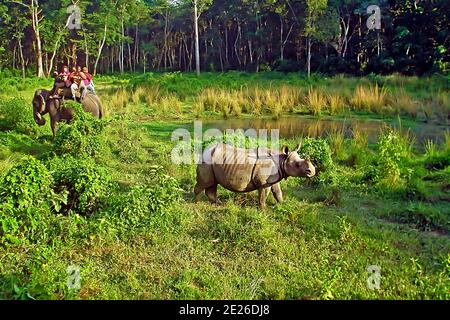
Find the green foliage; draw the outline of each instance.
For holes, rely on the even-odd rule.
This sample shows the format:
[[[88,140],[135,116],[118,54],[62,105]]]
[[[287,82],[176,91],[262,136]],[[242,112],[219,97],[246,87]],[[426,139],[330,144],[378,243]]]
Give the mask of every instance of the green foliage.
[[[438,144],[428,146],[426,154],[409,151],[408,143],[402,143],[407,156],[399,163],[401,192],[379,194],[382,184],[370,185],[360,177],[372,167],[375,177],[384,163],[378,160],[382,147],[372,145],[367,136],[355,134],[347,140],[347,132],[330,140],[336,163],[318,176],[319,183],[306,183],[301,179],[289,179],[281,183],[286,201],[277,205],[271,195],[267,211],[256,209],[257,194],[234,194],[219,187],[220,205],[211,205],[205,201],[194,203],[192,193],[195,176],[195,165],[174,166],[169,160],[171,147],[170,133],[181,126],[190,128],[185,121],[154,121],[140,116],[126,108],[124,117],[110,122],[104,133],[108,149],[92,158],[67,155],[60,158],[48,157],[54,146],[50,135],[36,138],[14,131],[0,133],[0,171],[19,177],[42,175],[45,181],[29,179],[32,190],[25,199],[0,198],[0,298],[13,299],[181,299],[190,298],[235,299],[314,299],[318,298],[353,299],[448,299],[449,260],[448,183],[450,175],[447,150]],[[288,81],[301,86],[305,80],[300,76],[274,73],[253,75],[237,73],[233,75],[205,75],[198,78],[199,86],[217,79],[217,84],[238,87],[244,83]],[[365,270],[369,264],[377,264],[384,270],[380,290],[367,290]],[[436,85],[434,80],[393,77],[381,77],[387,87],[397,81],[410,89]],[[83,288],[79,291],[66,289],[67,269],[71,265],[81,266]],[[326,163],[326,145],[318,149],[312,143],[307,151]],[[30,161],[19,170],[19,160],[25,155],[36,155],[41,161]],[[342,79],[342,86],[352,88],[366,79]],[[184,80],[183,89],[189,94],[189,75],[173,75]],[[383,155],[391,155],[395,150],[383,142]],[[293,147],[299,139],[283,139],[282,143]],[[48,189],[45,199],[39,198],[41,188]],[[107,81],[124,83],[129,81],[112,77]],[[2,190],[10,190],[10,184],[0,181]],[[242,137],[237,133],[230,138],[236,144]],[[324,85],[325,79],[316,78],[313,84]],[[308,135],[317,136],[324,132],[320,129]],[[13,190],[22,188],[22,184],[15,183]],[[245,140],[244,147],[251,147],[250,141]],[[347,160],[354,155],[358,155],[355,161]],[[18,202],[30,203],[19,208]],[[150,166],[150,162],[165,168]],[[183,195],[177,180],[185,190]],[[398,139],[385,139],[394,143]]]
[[[34,242],[46,243],[49,239],[48,221],[50,221],[52,213],[44,206],[39,207],[33,206],[18,208],[15,207],[9,203],[2,203],[0,206],[0,245],[5,244],[22,244],[29,241]]]
[[[104,129],[106,125],[105,122],[94,118],[91,114],[85,112],[80,105],[72,101],[67,101],[65,107],[70,108],[74,108],[76,112],[74,121],[70,124],[61,124],[55,138],[55,150],[59,155],[68,154],[74,156],[96,156],[100,151],[104,145],[103,136]]]
[[[147,176],[145,184],[141,183],[134,186],[131,189],[126,195],[112,199],[113,221],[116,226],[120,226],[124,230],[128,230],[131,228],[141,228],[145,226],[151,226],[155,225],[162,226],[168,221],[164,218],[168,213],[171,207],[181,199],[180,188],[177,180],[167,175],[162,172],[162,167],[157,166],[152,168]]]
[[[67,194],[67,202],[62,208],[63,212],[68,212],[73,211],[79,214],[86,215],[95,213],[100,207],[103,201],[109,196],[111,187],[111,177],[108,171],[97,164],[91,158],[76,158],[69,155],[58,158],[53,158],[49,163],[50,170],[54,179],[54,188],[57,193],[62,194]]]
[[[399,132],[392,130],[388,130],[380,136],[378,146],[379,151],[376,160],[375,181],[386,183],[388,185],[392,186],[397,183],[405,172],[401,170],[406,167],[405,161],[410,153],[410,145],[407,137],[403,136]]]
[[[328,143],[325,139],[317,138],[305,138],[303,141],[300,152],[300,155],[304,158],[309,158],[320,172],[325,172],[329,170],[333,169],[332,151]]]
[[[22,209],[33,206],[37,207],[45,203],[51,194],[51,188],[53,184],[53,179],[50,173],[43,163],[33,157],[29,156],[24,158],[20,161],[1,177],[0,184],[0,202],[8,203],[17,208]]]
[[[32,115],[32,110],[31,103],[26,101],[23,97],[14,97],[14,98],[4,99],[6,100],[0,99],[0,130],[13,130],[20,133],[29,134],[35,134],[38,130],[38,126],[34,121]]]
[[[49,236],[47,228],[47,222],[51,216],[50,209],[59,207],[61,203],[65,201],[64,197],[57,194],[52,189],[54,181],[49,171],[43,163],[33,157],[29,156],[21,160],[2,176],[0,182],[0,238],[1,242],[12,243],[20,243],[24,240],[37,241],[47,241]]]
[[[21,73],[21,72],[17,70],[4,70],[0,72],[0,81],[1,79],[0,87],[0,92],[6,92],[16,94],[20,91],[24,91],[34,89],[38,87],[50,87],[52,84],[52,79],[42,79],[32,76],[31,70],[27,74],[27,78],[17,75]],[[31,103],[30,106],[31,109]]]

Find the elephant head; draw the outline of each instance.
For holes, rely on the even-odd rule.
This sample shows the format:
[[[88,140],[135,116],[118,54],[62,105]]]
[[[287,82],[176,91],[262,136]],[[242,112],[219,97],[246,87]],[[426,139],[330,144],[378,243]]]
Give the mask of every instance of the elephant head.
[[[42,114],[45,114],[46,108],[46,104],[45,97],[46,97],[48,93],[46,91],[42,90],[37,90],[35,93],[33,100],[33,108],[34,118],[36,123],[41,126],[45,125],[46,123],[45,119],[42,116]]]

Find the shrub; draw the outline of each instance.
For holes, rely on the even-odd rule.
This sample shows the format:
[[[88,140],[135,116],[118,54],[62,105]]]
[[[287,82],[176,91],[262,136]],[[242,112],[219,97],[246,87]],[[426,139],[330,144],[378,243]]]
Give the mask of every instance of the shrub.
[[[75,156],[95,156],[101,149],[103,145],[103,139],[102,134],[105,127],[105,122],[94,118],[91,114],[84,112],[79,104],[68,102],[65,104],[76,109],[76,113],[74,121],[70,124],[61,124],[59,129],[56,135],[54,144],[56,153],[60,155],[67,154]]]
[[[111,184],[111,177],[107,170],[101,167],[91,159],[87,158],[75,158],[68,155],[60,158],[54,158],[50,161],[49,165],[54,181],[54,190],[60,194],[67,194],[67,201],[62,207],[64,214],[73,211],[79,214],[91,214],[97,211],[101,205],[103,200],[109,196]]]
[[[0,180],[0,240],[12,243],[20,243],[23,239],[28,239],[32,241],[44,240],[48,239],[47,221],[51,216],[50,207],[59,208],[64,199],[53,192],[52,186],[54,182],[49,170],[38,160],[30,156],[23,159],[9,170]]]
[[[51,232],[49,225],[52,215],[48,208],[31,206],[24,208],[16,208],[12,205],[8,203],[2,203],[0,206],[0,244],[21,244],[29,241],[42,243],[51,240]]]
[[[411,144],[407,136],[403,136],[400,132],[390,129],[389,129],[381,135],[379,140],[378,147],[379,151],[376,160],[375,180],[388,186],[392,186],[400,181],[402,174],[402,168],[405,167],[404,162],[409,154]]]
[[[310,159],[316,167],[319,172],[323,172],[329,170],[333,168],[332,152],[329,145],[326,140],[319,138],[318,139],[312,138],[307,138],[303,140],[303,141],[300,153],[302,157]]]
[[[164,219],[159,219],[165,215],[168,211],[181,197],[179,186],[177,180],[163,173],[161,167],[153,167],[147,177],[147,183],[140,184],[135,186],[124,196],[113,199],[111,204],[115,220],[115,223],[126,229],[131,228],[148,226],[157,223],[163,223]]]
[[[0,100],[0,129],[5,130],[12,130],[16,131],[20,133],[29,134],[34,134],[38,132],[38,127],[33,120],[31,103],[20,97],[16,97],[10,99],[4,100]]]
[[[23,159],[9,170],[0,180],[0,198],[1,202],[6,202],[18,208],[26,208],[32,206],[38,206],[43,204],[48,198],[53,182],[53,178],[48,170],[40,161],[33,157],[29,156]]]

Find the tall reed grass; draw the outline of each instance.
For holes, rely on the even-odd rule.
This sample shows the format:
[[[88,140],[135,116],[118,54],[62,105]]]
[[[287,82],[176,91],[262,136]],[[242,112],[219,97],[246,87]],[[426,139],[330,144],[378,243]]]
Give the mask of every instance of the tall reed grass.
[[[360,85],[357,87],[352,98],[350,102],[352,106],[355,110],[361,110],[369,112],[382,113],[384,108],[387,104],[387,89],[382,87],[381,89],[377,84],[373,85],[365,86]]]

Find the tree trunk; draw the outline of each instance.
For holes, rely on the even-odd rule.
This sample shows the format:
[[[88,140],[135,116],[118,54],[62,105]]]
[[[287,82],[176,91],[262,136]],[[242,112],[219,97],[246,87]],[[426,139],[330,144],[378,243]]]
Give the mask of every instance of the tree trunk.
[[[102,52],[104,46],[106,41],[107,31],[107,23],[105,23],[103,38],[101,43],[100,44],[98,51],[97,56],[94,67],[94,75],[98,74],[97,73],[97,68]]]
[[[238,33],[236,37],[236,40],[234,44],[235,51],[238,62],[239,63],[239,67],[241,67],[241,60],[240,60],[238,47],[237,45],[240,39],[241,35],[241,28],[239,20],[237,20],[238,29]]]
[[[85,43],[85,67],[87,67],[90,71],[89,66],[89,53],[88,44],[86,36],[86,33],[83,28],[84,41]]]
[[[228,32],[228,27],[225,23],[225,59],[227,67],[229,66],[229,49]]]
[[[23,53],[23,47],[21,39],[19,39],[18,42],[19,48],[19,52],[21,61],[22,71],[23,78],[27,77],[26,76],[25,63],[25,61]]]
[[[50,77],[53,68],[54,60],[56,56],[59,45],[60,39],[60,37],[58,37],[57,41],[56,41],[54,49],[51,57],[50,60],[49,66],[47,70],[47,76]]]
[[[199,42],[199,38],[198,19],[199,19],[198,12],[198,0],[194,0],[194,18],[195,38],[195,51],[196,67],[196,71],[199,76],[201,72],[200,67],[200,55]]]
[[[308,43],[307,47],[308,45],[307,51],[308,49],[307,58],[307,67],[308,77],[310,77],[311,73],[311,46],[312,42],[310,37],[309,36],[307,41]]]
[[[124,36],[125,38],[124,29],[124,20],[122,16],[121,23],[121,30],[122,36],[120,48],[119,61],[120,72],[123,74],[124,72]]]
[[[138,58],[139,49],[138,51],[139,45],[139,24],[136,24],[135,33],[135,38],[133,60],[133,68],[136,72],[136,67],[139,63]]]
[[[40,20],[39,19],[39,13],[40,13],[38,0],[31,0],[31,5],[30,5],[32,16],[32,27],[34,32],[35,38],[36,57],[37,67],[37,76],[41,78],[45,76],[44,73],[43,63],[42,46],[40,35],[39,24]]]

